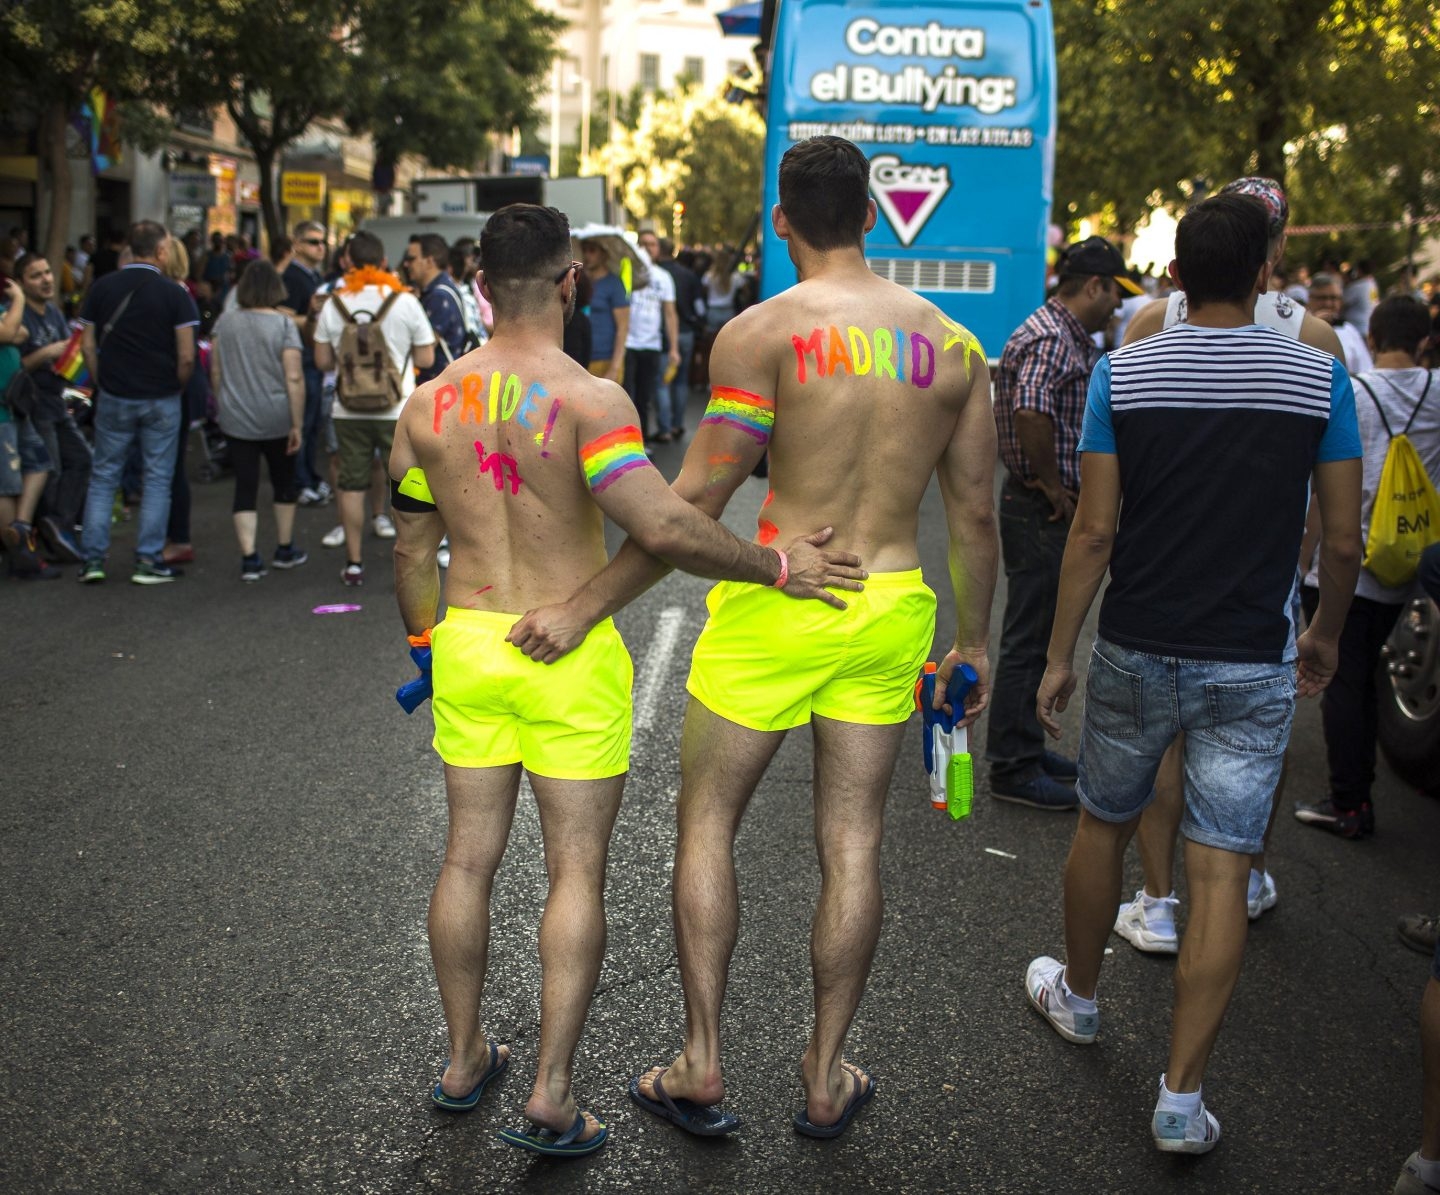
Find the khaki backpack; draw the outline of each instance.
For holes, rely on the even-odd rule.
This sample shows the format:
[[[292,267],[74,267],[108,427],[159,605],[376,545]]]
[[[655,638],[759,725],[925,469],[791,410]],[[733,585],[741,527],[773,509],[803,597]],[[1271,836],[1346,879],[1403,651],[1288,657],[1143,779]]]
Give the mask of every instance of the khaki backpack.
[[[374,315],[360,311],[361,320],[351,313],[337,293],[330,296],[344,322],[337,357],[336,398],[346,410],[358,413],[372,413],[388,410],[399,404],[403,396],[402,375],[390,356],[381,325],[388,312],[399,296],[399,292],[391,292]]]

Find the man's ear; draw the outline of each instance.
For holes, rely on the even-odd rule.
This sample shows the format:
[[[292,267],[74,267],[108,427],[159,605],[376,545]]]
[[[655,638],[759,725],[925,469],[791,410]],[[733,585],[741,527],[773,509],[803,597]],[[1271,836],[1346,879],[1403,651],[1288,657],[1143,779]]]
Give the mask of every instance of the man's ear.
[[[778,238],[782,240],[788,240],[790,236],[788,221],[780,204],[776,203],[772,208],[771,215],[772,226]]]
[[[1167,272],[1171,280],[1177,289],[1184,290],[1184,285],[1180,275],[1177,260],[1172,259],[1167,268]]]
[[[493,307],[494,303],[493,296],[489,287],[485,273],[482,269],[477,275],[480,292],[487,302]],[[572,271],[571,280],[573,286],[574,282],[573,273]]]
[[[1267,260],[1262,266],[1257,275],[1255,290],[1258,296],[1268,293],[1271,276],[1273,272],[1273,264]]]
[[[867,235],[874,227],[878,218],[878,209],[875,200],[872,198],[867,201],[867,213],[863,230]]]

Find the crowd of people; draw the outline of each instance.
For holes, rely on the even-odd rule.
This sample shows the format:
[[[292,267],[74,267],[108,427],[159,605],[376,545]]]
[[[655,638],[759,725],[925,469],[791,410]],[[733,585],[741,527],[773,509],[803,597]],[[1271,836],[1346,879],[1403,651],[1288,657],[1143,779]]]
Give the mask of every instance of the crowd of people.
[[[939,474],[955,577],[954,641],[938,672],[937,703],[962,664],[979,676],[957,713],[966,725],[987,709],[990,795],[1042,811],[1080,812],[1064,880],[1064,958],[1038,955],[1023,977],[1027,1000],[1069,1042],[1096,1040],[1104,944],[1113,931],[1143,951],[1178,955],[1173,1033],[1150,1127],[1159,1150],[1203,1154],[1221,1135],[1202,1082],[1242,960],[1246,926],[1281,899],[1264,853],[1285,786],[1285,754],[1297,698],[1320,696],[1329,791],[1293,806],[1298,822],[1353,841],[1375,833],[1376,663],[1402,607],[1419,591],[1440,602],[1440,542],[1393,575],[1376,571],[1368,548],[1390,444],[1403,431],[1432,483],[1440,479],[1436,306],[1404,275],[1384,299],[1370,262],[1286,271],[1288,203],[1274,180],[1242,177],[1186,213],[1166,276],[1131,271],[1113,244],[1094,236],[1062,252],[1049,298],[1004,344],[992,382],[982,346],[928,303],[867,268],[868,164],[848,141],[818,137],[787,152],[774,219],[802,281],[761,305],[726,251],[701,260],[646,230],[625,279],[606,239],[572,241],[558,212],[517,204],[491,217],[478,243],[415,235],[393,274],[380,239],[362,230],[343,241],[326,271],[327,230],[307,220],[260,255],[217,234],[206,252],[140,220],[109,262],[83,247],[58,276],[38,253],[14,252],[1,320],[0,522],[12,577],[50,579],[69,560],[89,584],[105,580],[113,512],[139,493],[134,582],[168,583],[193,556],[184,452],[190,424],[212,414],[233,480],[241,581],[306,564],[295,508],[337,502],[345,585],[363,585],[365,534],[395,540],[396,584],[409,641],[423,656],[450,798],[451,836],[431,907],[430,935],[452,1054],[431,1096],[438,1108],[468,1112],[511,1059],[480,1027],[489,894],[524,769],[540,803],[551,885],[539,942],[545,990],[537,1080],[512,1146],[563,1157],[595,1151],[609,1133],[572,1095],[573,1056],[604,951],[604,862],[629,760],[630,663],[610,616],[676,567],[719,579],[693,662],[682,750],[673,910],[687,1012],[684,1050],[630,1084],[638,1106],[694,1135],[721,1136],[739,1125],[723,1102],[719,1017],[739,912],[731,848],[747,803],[787,731],[812,726],[821,893],[813,927],[815,1014],[796,1129],[836,1137],[877,1091],[873,1076],[842,1051],[880,931],[879,853],[884,800],[937,613],[918,568],[917,511],[931,476]],[[820,311],[835,326],[936,330],[931,374],[889,377],[841,355],[807,377],[803,336]],[[1434,917],[1405,920],[1400,937],[1436,959],[1422,1014],[1427,1080],[1425,1133],[1396,1190],[1440,1190],[1440,954]],[[1106,577],[1076,760],[1046,748],[1079,682],[1073,657],[1083,624]],[[768,459],[771,485],[756,542],[739,540],[715,521],[738,486]],[[650,443],[694,438],[673,488],[652,468]],[[986,642],[998,567],[1008,587],[993,686]],[[257,509],[262,459],[270,482],[275,548],[262,553]],[[1175,845],[1182,835],[1190,905],[1184,937],[1176,930]],[[1144,887],[1122,901],[1122,858],[1136,838]],[[93,405],[66,402],[77,358],[97,385]],[[691,380],[711,387],[699,428],[685,428]],[[608,562],[597,507],[630,535]],[[872,402],[898,384],[928,401]]]

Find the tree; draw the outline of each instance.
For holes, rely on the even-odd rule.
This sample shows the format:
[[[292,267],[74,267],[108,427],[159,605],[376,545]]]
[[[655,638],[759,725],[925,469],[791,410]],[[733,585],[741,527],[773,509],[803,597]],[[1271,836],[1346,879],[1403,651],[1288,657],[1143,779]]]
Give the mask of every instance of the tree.
[[[60,261],[70,217],[71,166],[66,147],[67,127],[96,86],[104,89],[114,103],[138,100],[167,85],[174,75],[176,39],[184,29],[206,34],[222,17],[217,6],[204,7],[181,0],[147,0],[143,5],[126,0],[12,0],[0,10],[0,64],[9,79],[19,81],[6,100],[19,107],[27,104],[38,121],[38,151],[48,182],[49,204],[44,251],[52,261]]]
[[[1281,5],[1254,5],[1245,0],[1057,0],[1054,11],[1059,63],[1059,126],[1055,195],[1059,212],[1092,212],[1112,203],[1119,226],[1128,227],[1154,202],[1177,206],[1189,197],[1188,179],[1208,189],[1246,172],[1270,175],[1287,184],[1293,213],[1306,223],[1324,206],[1337,169],[1356,181],[1384,179],[1388,186],[1365,197],[1398,219],[1406,208],[1417,214],[1436,203],[1434,162],[1440,159],[1440,86],[1433,65],[1440,52],[1440,35],[1427,0],[1291,0]],[[1372,208],[1349,211],[1348,220],[1385,218]]]
[[[646,97],[634,129],[618,129],[614,140],[591,155],[589,166],[617,181],[624,206],[638,219],[648,219],[670,229],[676,202],[684,203],[683,237],[689,241],[737,241],[760,207],[763,171],[764,123],[751,106],[730,104],[718,93],[704,94],[692,87],[669,94],[657,93]]]

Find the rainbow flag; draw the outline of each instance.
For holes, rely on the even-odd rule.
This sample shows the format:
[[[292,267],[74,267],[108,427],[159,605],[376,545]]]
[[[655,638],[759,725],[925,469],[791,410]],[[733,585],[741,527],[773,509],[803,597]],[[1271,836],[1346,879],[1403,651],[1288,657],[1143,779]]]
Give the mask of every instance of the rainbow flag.
[[[53,368],[55,373],[63,378],[68,386],[79,389],[89,390],[92,384],[90,374],[81,349],[81,332],[77,329],[71,335],[64,352],[55,362]]]

